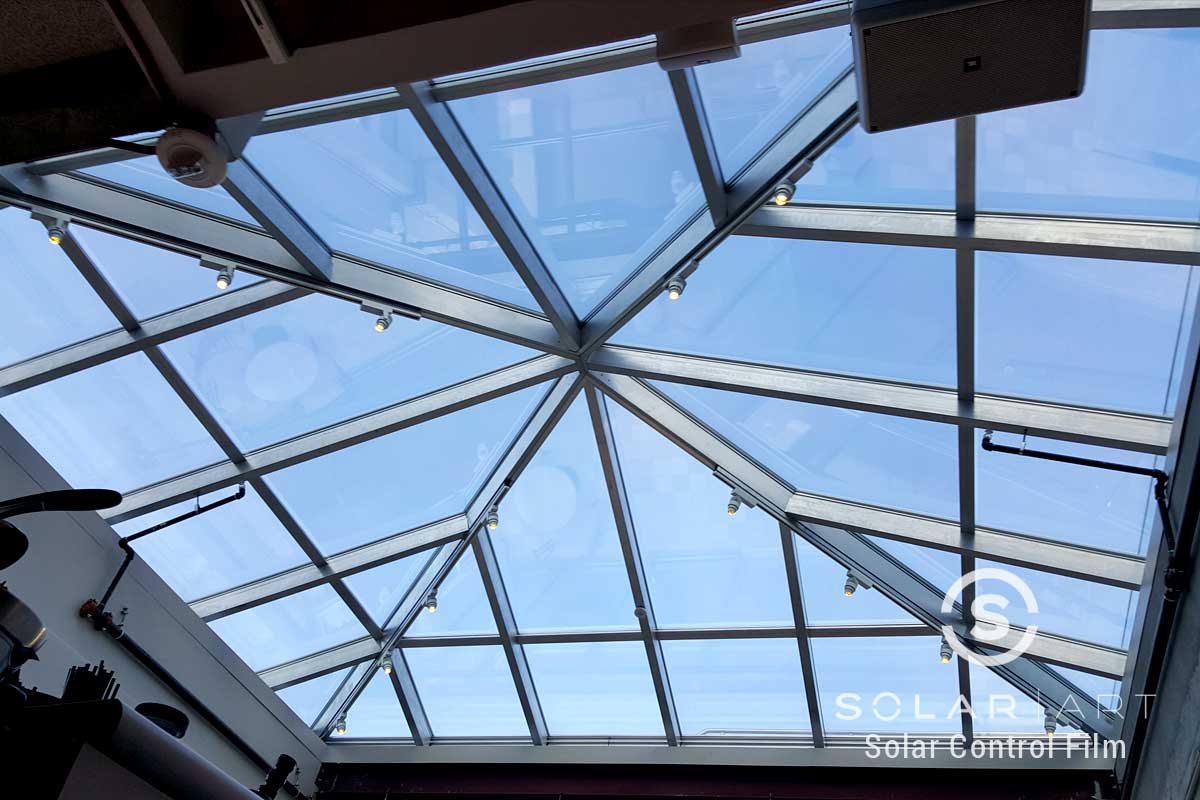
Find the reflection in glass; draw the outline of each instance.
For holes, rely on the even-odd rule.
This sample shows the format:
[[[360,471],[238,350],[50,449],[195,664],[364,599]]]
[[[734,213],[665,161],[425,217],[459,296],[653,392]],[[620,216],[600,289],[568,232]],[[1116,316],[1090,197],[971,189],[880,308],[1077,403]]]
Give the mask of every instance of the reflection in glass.
[[[550,735],[663,736],[662,720],[646,657],[644,645],[640,642],[591,643],[527,645],[524,649]]]
[[[808,733],[811,728],[797,641],[790,639],[734,639],[730,640],[664,641],[663,647],[681,731],[685,736],[784,736]]]
[[[511,673],[501,646],[456,646],[429,648],[409,648],[404,651],[420,697],[435,736],[512,736],[527,737],[529,731],[513,683]]]
[[[416,321],[397,316],[384,334],[374,330],[371,318],[352,303],[315,294],[166,343],[162,348],[242,450],[255,449],[472,378],[531,357],[534,352],[503,341],[426,320]]]
[[[84,168],[83,173],[168,201],[239,221],[256,228],[260,226],[223,187],[200,188],[190,187],[175,180],[166,174],[155,156],[149,156]]]
[[[247,157],[332,249],[525,307],[537,308],[530,294],[409,111],[403,110],[322,124],[255,137],[247,147]]]
[[[74,488],[111,488],[125,492],[225,459],[221,450],[144,355],[136,353],[0,399],[0,412]]]
[[[703,197],[666,75],[657,65],[652,64],[452,101],[450,107],[577,314],[584,315],[702,207]]]
[[[955,385],[955,261],[953,252],[945,250],[734,236],[719,245],[687,281],[686,293],[673,302],[663,293],[616,334],[615,343],[834,373],[946,386]]]

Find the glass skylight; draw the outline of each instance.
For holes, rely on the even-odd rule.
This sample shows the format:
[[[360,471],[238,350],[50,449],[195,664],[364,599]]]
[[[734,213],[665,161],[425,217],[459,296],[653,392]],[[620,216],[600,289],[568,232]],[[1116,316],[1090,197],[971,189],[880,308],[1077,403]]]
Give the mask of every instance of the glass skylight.
[[[528,730],[502,648],[498,646],[454,646],[442,648],[409,648],[405,652],[434,735],[448,737],[461,736],[526,737]]]
[[[154,155],[115,162],[86,168],[82,170],[84,174],[177,204],[235,220],[257,228],[258,224],[250,214],[242,208],[226,190],[219,186],[208,189],[200,189],[184,185],[169,177],[163,170]]]
[[[582,644],[560,644],[530,645],[526,650],[534,680],[551,735],[599,735],[662,736],[662,722],[643,646],[640,642],[595,642]]]

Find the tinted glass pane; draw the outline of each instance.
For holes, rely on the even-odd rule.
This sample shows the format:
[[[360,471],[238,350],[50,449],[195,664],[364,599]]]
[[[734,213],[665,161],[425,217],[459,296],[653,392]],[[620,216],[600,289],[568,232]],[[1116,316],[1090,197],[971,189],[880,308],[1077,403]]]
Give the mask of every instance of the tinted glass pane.
[[[453,101],[451,107],[483,161],[577,313],[586,313],[701,207],[704,200],[665,72],[653,64]]]
[[[722,243],[687,281],[685,293],[674,302],[663,293],[616,335],[617,343],[844,374],[853,374],[926,384],[955,385],[954,253],[942,250],[734,236]]]
[[[954,427],[936,423],[661,382],[656,382],[655,387],[801,491],[924,513],[951,519],[958,517],[957,434]]]
[[[191,601],[309,562],[304,553],[251,486],[247,485],[244,498],[175,524],[138,540],[131,546],[183,600]],[[195,501],[186,501],[114,526],[116,533],[126,537],[194,509]],[[236,488],[231,487],[206,496],[200,502],[207,503],[232,495]]]
[[[954,663],[941,664],[939,658],[939,637],[886,637],[882,638],[839,638],[815,639],[811,642],[824,726],[828,733],[956,733],[961,731],[957,670]]]
[[[306,725],[312,725],[330,698],[345,678],[349,670],[340,670],[276,691],[277,695],[287,704]]]
[[[1200,103],[1195,102],[1194,76],[1200,73],[1200,29],[1181,28],[1169,30],[1100,30],[1091,32],[1086,86],[1081,98],[984,115],[979,121],[979,203],[982,208],[1059,213],[1075,215],[1197,220],[1200,215],[1200,139],[1187,134],[1200,124]]]
[[[867,135],[857,124],[815,161],[813,169],[798,182],[793,200],[805,203],[954,208],[955,164],[953,122],[943,122]]]
[[[408,110],[397,111],[254,137],[247,149],[248,158],[332,248],[399,269],[527,307],[536,308],[531,296]],[[304,170],[295,169],[297,162],[306,165]]]
[[[324,553],[338,552],[462,512],[475,489],[482,482],[544,394],[545,388],[536,386],[274,473],[265,478]]]
[[[971,701],[973,712],[973,725],[975,734],[1018,734],[1045,735],[1045,716],[1047,708],[1029,697],[988,668],[970,664]],[[1096,714],[1095,707],[1084,698],[1076,698],[1074,707],[1068,702],[1066,707],[1071,710],[1077,708],[1093,720]],[[1057,723],[1056,733],[1078,732],[1061,718]]]
[[[780,133],[848,67],[852,60],[848,28],[832,28],[745,45],[738,58],[697,67],[695,71],[709,125],[726,180],[731,178]]]
[[[680,726],[684,735],[775,736],[811,732],[799,652],[795,640],[785,639],[739,640],[665,641],[663,647]]]
[[[163,349],[242,449],[252,449],[304,433],[501,368],[535,355],[525,348],[434,322],[396,317],[385,333],[374,331],[372,318],[351,303],[316,294],[214,327],[166,344]]]
[[[993,613],[1001,613],[1014,625],[1027,627],[1035,625],[1040,630],[1070,638],[1117,648],[1127,647],[1130,626],[1136,609],[1137,593],[1129,590],[1009,565],[978,560],[976,568],[998,568],[1006,571],[1028,587],[1037,603],[1037,612],[1031,610],[1011,583],[1006,580],[985,578],[976,583],[977,595],[994,594],[1009,600],[1008,606],[1001,608],[995,603],[987,608]]]
[[[414,554],[398,560],[345,578],[345,584],[368,611],[377,624],[384,626],[399,603],[405,597],[436,551],[429,551]]]
[[[215,288],[216,272],[199,266],[198,257],[178,253],[74,224],[70,231],[82,244],[96,265],[133,313],[141,320],[215,296],[220,292]],[[234,287],[239,288],[259,282],[260,278],[248,273],[237,272]]]
[[[1122,703],[1120,698],[1122,685],[1121,681],[1059,666],[1049,666],[1053,670],[1059,673],[1085,694],[1089,702],[1080,699],[1080,707],[1085,710],[1095,708],[1097,702],[1101,708],[1122,709]],[[1132,714],[1140,713],[1143,699],[1134,697],[1127,713]]]
[[[258,671],[365,636],[366,632],[354,617],[350,610],[331,587],[323,585],[211,622],[210,626],[248,666]]]
[[[981,526],[1009,530],[1101,549],[1131,553],[1144,553],[1157,511],[1153,499],[1153,482],[1150,478],[1113,471],[984,451],[979,445],[984,432],[976,432],[976,522]],[[1026,439],[1029,448],[1143,467],[1154,467],[1156,460],[1151,455],[1035,438]],[[1018,446],[1022,437],[1002,433],[994,435],[996,442]]]
[[[821,626],[867,624],[912,624],[917,620],[896,605],[879,591],[861,586],[848,598],[844,593],[848,570],[797,536],[797,552],[804,602],[805,617],[810,626]]]
[[[527,645],[525,650],[550,735],[663,735],[662,720],[647,662],[644,645],[640,642]]]
[[[345,738],[411,738],[411,733],[390,677],[378,669],[364,690],[347,712]]]
[[[423,648],[406,649],[405,653],[424,708],[435,736],[528,736],[528,729],[512,680],[510,669],[500,646],[470,646],[466,647]]]
[[[979,391],[1157,414],[1173,414],[1177,389],[1172,383],[1175,360],[1188,339],[1191,317],[1197,283],[1192,267],[1059,257],[979,252],[976,261],[977,304],[976,380]]]
[[[733,517],[726,513],[731,491],[705,467],[616,404],[609,404],[609,411],[656,620],[660,627],[790,625],[793,621],[787,579],[783,563],[778,524],[765,514],[745,506]]]
[[[253,219],[224,188],[218,186],[204,189],[187,186],[168,176],[154,155],[86,168],[82,172],[112,183],[127,187],[149,195],[239,221],[255,227],[260,227]]]
[[[491,535],[519,629],[523,631],[637,627],[628,579],[586,401],[582,396],[575,400],[504,499],[500,509],[500,527]]]
[[[0,412],[75,488],[111,488],[124,492],[224,459],[224,454],[144,355],[134,354],[1,399]]]
[[[944,596],[950,588],[962,575],[962,560],[959,554],[929,548],[905,542],[878,537],[869,537],[869,540],[905,567],[918,576]]]
[[[5,366],[117,328],[118,323],[60,248],[49,244],[45,226],[29,217],[28,213],[15,208],[0,210],[0,276],[4,281],[4,290],[0,295],[0,366]],[[71,310],[69,314],[56,313],[63,308]]]
[[[437,607],[435,611],[422,610],[405,633],[409,637],[486,634],[493,634],[497,632],[494,615],[489,602],[472,548],[468,548],[437,588]]]

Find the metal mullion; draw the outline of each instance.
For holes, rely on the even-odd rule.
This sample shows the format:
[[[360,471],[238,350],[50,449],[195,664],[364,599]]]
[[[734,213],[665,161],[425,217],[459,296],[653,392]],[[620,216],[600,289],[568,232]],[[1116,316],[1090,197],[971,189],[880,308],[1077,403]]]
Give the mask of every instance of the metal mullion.
[[[534,245],[448,107],[434,98],[430,85],[426,83],[398,86],[397,90],[434,148],[529,291],[558,333],[564,347],[577,350],[580,342],[580,324],[570,304]]]
[[[106,519],[114,524],[173,504],[189,497],[258,477],[338,451],[552,379],[572,371],[571,362],[556,356],[544,356],[518,364],[310,433],[248,453],[241,461],[230,460],[127,493],[122,503],[107,514]]]
[[[679,115],[710,214],[714,224],[721,224],[728,212],[725,180],[698,84],[693,69],[689,67],[670,71],[668,76]]]
[[[547,744],[549,736],[544,715],[538,697],[531,670],[522,645],[516,641],[517,623],[504,584],[497,558],[486,526],[480,525],[471,541],[476,561],[501,639],[502,644],[512,675],[517,695],[529,728],[530,737],[534,746]]]
[[[425,711],[412,673],[402,649],[396,648],[391,651],[392,663],[392,671],[389,678],[409,726],[415,745],[424,746],[431,744],[433,736],[431,724]]]
[[[587,386],[586,392],[589,411],[607,487],[617,532],[620,541],[635,609],[668,745],[678,746],[681,732],[662,645],[656,637],[657,625],[637,538],[632,512],[629,504],[615,439],[607,409],[593,386]]]
[[[804,606],[799,560],[796,551],[796,534],[787,526],[780,522],[781,544],[791,600],[796,640],[799,653],[814,747],[825,748],[825,735],[821,712],[819,694],[817,688],[815,669]]]

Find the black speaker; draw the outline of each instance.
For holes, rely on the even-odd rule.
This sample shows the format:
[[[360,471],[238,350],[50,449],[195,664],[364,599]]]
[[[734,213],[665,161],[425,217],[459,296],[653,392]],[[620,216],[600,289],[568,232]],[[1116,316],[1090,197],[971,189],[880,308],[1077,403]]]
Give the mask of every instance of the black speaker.
[[[870,133],[1079,96],[1084,86],[1090,0],[854,0],[851,18],[862,126]]]

